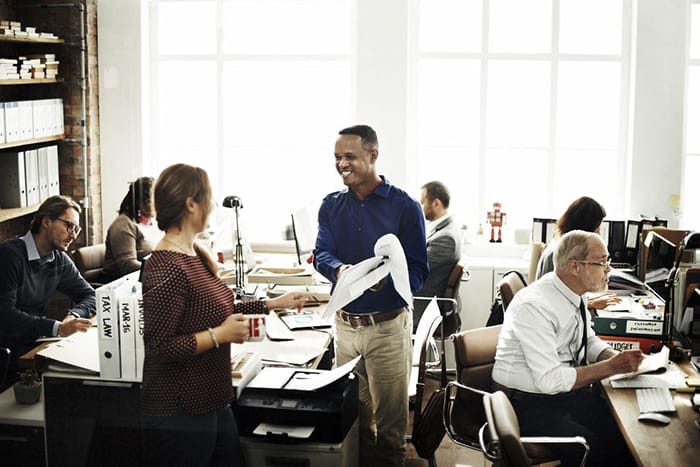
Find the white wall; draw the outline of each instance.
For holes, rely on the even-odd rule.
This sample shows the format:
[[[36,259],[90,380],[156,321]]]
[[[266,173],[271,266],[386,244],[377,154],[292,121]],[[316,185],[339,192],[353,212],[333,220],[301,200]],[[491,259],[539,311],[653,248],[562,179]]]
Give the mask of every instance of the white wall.
[[[142,110],[141,87],[141,1],[137,0],[97,1],[98,29],[98,50],[100,113],[99,117],[101,142],[102,209],[104,234],[116,215],[121,202],[128,189],[128,183],[143,175],[153,175],[143,173],[142,154]]]
[[[670,199],[671,195],[680,193],[683,162],[683,119],[685,78],[686,2],[662,0],[641,0],[638,5],[636,72],[636,86],[634,92],[635,106],[631,144],[633,159],[629,216],[634,219],[638,214],[655,215],[668,219],[670,227],[677,227],[679,219],[674,217]]]
[[[669,202],[670,196],[681,192],[683,118],[685,78],[686,1],[640,0],[638,4],[637,49],[634,60],[635,88],[632,93],[636,102],[630,130],[631,174],[629,211],[625,215],[634,218],[640,214],[655,215],[669,219],[671,228],[678,225]],[[98,2],[98,35],[100,78],[100,111],[103,188],[103,214],[107,228],[126,190],[126,183],[142,174],[141,152],[142,148],[140,68],[141,13],[139,0],[121,0],[117,2]],[[393,183],[403,187],[406,177],[408,87],[406,73],[408,68],[407,47],[409,2],[402,0],[358,0],[357,13],[357,120],[372,125],[379,131],[380,149],[379,173],[388,175]]]

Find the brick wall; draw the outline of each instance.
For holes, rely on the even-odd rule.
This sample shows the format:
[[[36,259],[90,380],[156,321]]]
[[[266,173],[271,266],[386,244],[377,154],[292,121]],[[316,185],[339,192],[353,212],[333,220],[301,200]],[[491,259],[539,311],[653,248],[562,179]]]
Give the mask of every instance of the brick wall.
[[[64,0],[44,0],[37,2],[23,0],[0,6],[0,18],[21,21],[23,25],[35,26],[40,31],[52,32],[65,40],[65,45],[53,46],[59,62],[59,76],[64,79],[63,84],[46,86],[40,85],[30,86],[38,99],[52,92],[60,92],[64,105],[66,139],[58,143],[61,193],[72,197],[86,207],[87,223],[85,213],[81,221],[85,233],[76,240],[75,247],[85,244],[87,235],[90,244],[103,242],[102,229],[98,106],[99,100],[97,50],[97,19],[96,0],[80,0],[69,3]],[[75,3],[83,5],[85,14],[85,43],[86,97],[85,102],[86,114],[84,124],[81,116],[82,104],[80,75],[81,57],[80,25],[81,13]],[[32,214],[0,223],[0,239],[23,233],[28,229]],[[12,98],[13,89],[0,89],[0,99]],[[62,4],[67,6],[42,8],[24,7],[33,4],[40,5]],[[83,154],[83,123],[86,137],[85,158]],[[25,98],[34,98],[23,89]],[[88,203],[82,203],[86,197]],[[87,193],[85,187],[87,181]]]

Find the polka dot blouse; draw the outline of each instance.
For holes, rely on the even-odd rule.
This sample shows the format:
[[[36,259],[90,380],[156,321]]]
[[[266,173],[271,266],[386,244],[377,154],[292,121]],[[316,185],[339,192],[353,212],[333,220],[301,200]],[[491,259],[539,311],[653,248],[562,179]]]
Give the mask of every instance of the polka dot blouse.
[[[262,313],[264,307],[262,301],[234,304],[234,294],[221,280],[211,275],[198,257],[167,250],[154,251],[145,266],[142,280],[143,289],[145,362],[141,390],[141,406],[143,415],[160,416],[174,415],[179,405],[188,414],[203,414],[223,407],[231,401],[233,396],[230,361],[230,344],[221,343],[220,347],[195,355],[196,345],[195,333],[218,326],[232,313]]]

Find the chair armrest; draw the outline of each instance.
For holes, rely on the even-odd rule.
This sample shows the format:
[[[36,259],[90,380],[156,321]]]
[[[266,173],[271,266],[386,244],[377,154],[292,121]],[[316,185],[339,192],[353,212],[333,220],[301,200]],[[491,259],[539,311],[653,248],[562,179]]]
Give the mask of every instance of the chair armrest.
[[[499,446],[497,441],[492,440],[487,443],[485,439],[485,434],[488,428],[488,423],[485,423],[479,430],[479,442],[480,448],[484,456],[489,460],[493,462],[497,461],[499,457]]]
[[[532,436],[534,437],[521,437],[520,439],[522,443],[527,444],[579,444],[584,447],[584,453],[579,466],[585,466],[590,449],[586,439],[582,436],[562,437]]]
[[[443,400],[443,424],[447,435],[455,444],[472,449],[479,450],[480,446],[478,440],[466,438],[455,431],[451,421],[451,414],[454,407],[456,396],[456,392],[460,390],[468,391],[482,396],[489,393],[462,384],[456,381],[449,381],[445,387],[445,396]]]

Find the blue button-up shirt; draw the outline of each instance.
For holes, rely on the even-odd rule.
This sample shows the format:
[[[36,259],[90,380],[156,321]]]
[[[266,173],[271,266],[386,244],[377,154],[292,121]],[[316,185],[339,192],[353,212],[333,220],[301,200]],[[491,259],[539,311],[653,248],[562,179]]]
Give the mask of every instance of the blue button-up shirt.
[[[392,185],[382,176],[382,183],[368,196],[363,200],[357,199],[347,188],[327,195],[320,206],[318,220],[319,230],[314,253],[314,266],[320,273],[331,281],[335,288],[337,268],[345,264],[356,264],[374,255],[374,243],[382,236],[388,233],[393,233],[398,237],[407,259],[409,280],[412,292],[420,289],[428,274],[428,268],[425,233],[425,226],[421,206],[402,190]],[[368,291],[343,308],[350,312],[376,312],[387,311],[403,307],[408,305],[395,290],[389,275],[383,287],[376,292]]]

